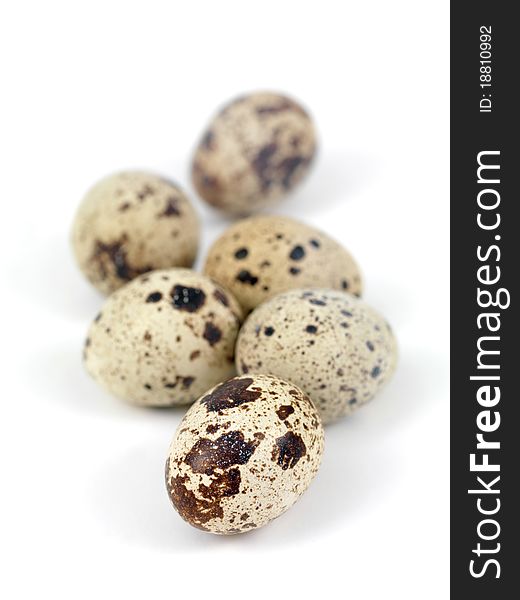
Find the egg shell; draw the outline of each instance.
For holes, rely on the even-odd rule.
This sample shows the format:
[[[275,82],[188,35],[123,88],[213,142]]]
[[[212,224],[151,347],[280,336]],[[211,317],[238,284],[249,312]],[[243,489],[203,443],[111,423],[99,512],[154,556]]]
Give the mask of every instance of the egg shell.
[[[246,532],[266,524],[286,511],[307,488],[317,472],[323,452],[323,428],[317,411],[307,396],[293,384],[275,377],[257,375],[234,378],[215,387],[199,399],[189,410],[182,421],[171,444],[166,466],[166,485],[171,502],[183,519],[195,527],[217,534],[232,534]]]
[[[316,149],[316,138],[313,123],[309,115],[296,101],[278,93],[259,92],[242,96],[229,103],[216,115],[208,126],[195,152],[192,163],[192,178],[194,186],[202,198],[215,207],[230,214],[245,215],[250,214],[278,200],[294,188],[305,176],[313,160]]]
[[[148,406],[168,406],[189,404],[216,383],[234,375],[234,347],[242,316],[241,308],[232,295],[204,276],[187,269],[171,269],[156,271],[140,276],[113,293],[106,301],[100,313],[90,327],[84,350],[84,361],[88,372],[109,392],[131,403]]]
[[[176,184],[157,175],[138,171],[128,171],[114,174],[102,179],[89,190],[78,209],[72,228],[72,246],[79,267],[88,280],[103,294],[109,294],[137,276],[151,270],[174,267],[191,267],[196,259],[199,240],[199,220],[194,208],[184,192]]]
[[[345,293],[324,289],[290,290],[261,305],[249,315],[240,332],[236,350],[237,371],[241,374],[267,373],[291,380],[310,396],[320,413],[323,422],[328,423],[353,411],[371,399],[389,379],[395,370],[397,361],[397,344],[390,327],[384,318],[363,301]]]
[[[205,262],[204,272],[232,292],[247,312],[266,300],[284,291],[311,286],[345,290],[354,295],[362,294],[362,278],[359,268],[351,254],[337,242],[324,233],[313,227],[289,218],[271,215],[253,217],[233,224],[211,246]]]

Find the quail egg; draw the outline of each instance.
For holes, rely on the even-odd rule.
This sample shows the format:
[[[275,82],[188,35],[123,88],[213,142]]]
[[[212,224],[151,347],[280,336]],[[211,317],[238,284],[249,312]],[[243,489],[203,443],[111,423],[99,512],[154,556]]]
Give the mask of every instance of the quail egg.
[[[184,192],[174,183],[154,174],[137,171],[115,173],[101,180],[88,191],[77,212],[72,229],[72,245],[79,267],[88,280],[102,293],[109,294],[137,276],[154,269],[177,267],[191,267],[196,259],[199,239],[199,221],[194,209]]]
[[[222,380],[234,375],[234,348],[242,315],[238,302],[227,292],[204,276],[188,269],[170,269],[150,272],[131,281],[111,295],[90,327],[84,349],[84,359],[87,371],[104,387],[113,394],[134,404],[152,406],[167,406],[190,404],[210,387]]]
[[[233,223],[211,247],[205,262],[204,272],[232,292],[247,312],[277,294],[291,289],[312,286],[345,290],[355,295],[360,295],[362,291],[361,273],[352,255],[337,242],[321,231],[290,218],[272,215],[254,217]]]
[[[202,396],[189,410],[182,421],[171,444],[166,466],[166,485],[171,502],[182,518],[195,527],[214,533],[223,534],[241,533],[263,526],[286,511],[307,488],[317,472],[323,452],[323,428],[315,407],[306,395],[292,383],[268,375],[255,375],[234,378],[220,384]]]
[[[249,316],[241,329],[236,348],[237,371],[242,374],[266,373],[289,379],[310,396],[320,413],[323,422],[327,423],[350,413],[373,397],[390,378],[395,369],[397,360],[397,344],[390,327],[384,318],[363,301],[343,292],[324,289],[290,290],[257,307]]]
[[[308,113],[295,101],[283,95],[267,92],[258,92],[237,98],[224,107],[209,124],[195,152],[192,164],[192,177],[194,185],[201,197],[216,208],[228,213],[242,215],[250,214],[276,201],[294,188],[307,173],[315,155],[316,139],[313,123]]]

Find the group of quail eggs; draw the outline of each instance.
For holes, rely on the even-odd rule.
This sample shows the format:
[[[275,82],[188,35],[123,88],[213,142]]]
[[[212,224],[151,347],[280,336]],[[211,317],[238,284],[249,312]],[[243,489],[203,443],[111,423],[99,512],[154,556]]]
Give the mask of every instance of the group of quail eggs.
[[[79,267],[91,283],[108,298],[90,326],[84,348],[84,363],[89,374],[110,393],[136,405],[152,407],[190,406],[175,433],[166,462],[166,487],[173,506],[188,523],[203,530],[221,534],[242,533],[264,525],[286,511],[307,488],[319,468],[323,450],[323,425],[344,417],[372,398],[392,375],[396,365],[397,351],[395,338],[385,319],[362,300],[362,277],[354,259],[342,245],[314,227],[284,216],[251,215],[280,199],[301,181],[312,163],[317,145],[311,116],[294,100],[276,93],[254,93],[237,98],[220,110],[206,129],[192,159],[192,181],[197,192],[209,205],[237,219],[210,248],[202,273],[192,270],[199,243],[199,219],[186,193],[171,180],[148,172],[128,171],[109,176],[92,187],[79,207],[73,226],[72,244]]]

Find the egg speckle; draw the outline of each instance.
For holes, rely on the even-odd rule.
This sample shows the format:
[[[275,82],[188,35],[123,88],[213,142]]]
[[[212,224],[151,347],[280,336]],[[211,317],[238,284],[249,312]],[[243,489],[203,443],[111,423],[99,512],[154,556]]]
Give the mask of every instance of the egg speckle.
[[[309,398],[295,385],[275,377],[264,375],[235,377],[220,384],[205,394],[190,408],[180,425],[171,444],[166,464],[166,485],[171,502],[182,518],[195,527],[214,533],[225,534],[241,533],[263,526],[286,511],[307,488],[317,472],[323,452],[323,429],[318,413]]]
[[[116,173],[101,180],[88,191],[77,212],[72,231],[72,245],[80,269],[91,283],[104,294],[108,294],[139,275],[154,269],[177,267],[191,267],[196,257],[199,239],[199,221],[194,209],[184,192],[174,183],[156,175],[138,171]]]
[[[247,312],[261,303],[279,293],[292,289],[313,286],[344,290],[359,296],[362,291],[362,280],[360,271],[354,259],[346,249],[323,232],[293,219],[274,216],[257,216],[234,223],[210,248],[204,268],[206,274],[232,292]]]
[[[324,289],[291,290],[279,295],[256,308],[249,316],[241,329],[236,348],[237,371],[242,374],[267,373],[291,380],[310,396],[320,413],[323,422],[327,423],[350,413],[372,398],[394,373],[397,360],[397,344],[389,325],[381,316],[363,301],[343,292]]]
[[[106,301],[100,313],[91,325],[84,350],[84,359],[87,370],[100,384],[113,394],[135,404],[153,406],[165,406],[189,404],[210,387],[234,374],[234,347],[242,315],[238,302],[227,292],[204,276],[187,269],[169,269],[150,272],[133,280],[112,294]]]
[[[192,162],[192,177],[194,185],[201,197],[215,207],[226,212],[243,215],[251,213],[277,200],[294,188],[303,178],[307,172],[315,154],[316,142],[313,123],[309,115],[298,103],[280,94],[262,92],[247,95],[234,100],[224,107],[210,123],[197,148]]]

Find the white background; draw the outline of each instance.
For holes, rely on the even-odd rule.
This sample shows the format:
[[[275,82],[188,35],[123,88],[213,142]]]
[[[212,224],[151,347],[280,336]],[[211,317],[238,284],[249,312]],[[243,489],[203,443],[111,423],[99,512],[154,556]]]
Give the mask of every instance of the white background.
[[[448,2],[407,0],[351,1],[102,1],[4,2],[0,11],[1,110],[0,117],[1,280],[0,525],[1,560],[0,597],[7,599],[176,598],[347,597],[355,600],[448,598]],[[103,302],[76,270],[67,239],[75,210],[86,189],[99,177],[117,169],[139,167],[166,173],[191,190],[188,175],[190,153],[203,127],[219,104],[240,92],[259,89],[283,90],[301,99],[315,116],[322,142],[316,166],[305,185],[275,210],[323,228],[349,248],[364,268],[367,300],[388,317],[398,335],[401,353],[398,372],[383,394],[352,417],[328,428],[323,468],[306,494],[290,511],[267,527],[247,535],[221,538],[189,528],[171,508],[164,488],[163,469],[167,448],[182,412],[133,409],[103,393],[84,373],[80,358],[86,327]],[[204,222],[203,254],[227,222],[195,201]]]

